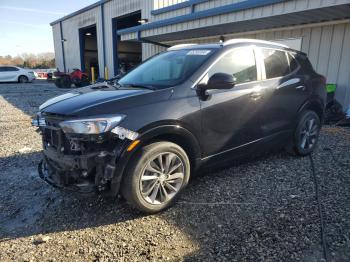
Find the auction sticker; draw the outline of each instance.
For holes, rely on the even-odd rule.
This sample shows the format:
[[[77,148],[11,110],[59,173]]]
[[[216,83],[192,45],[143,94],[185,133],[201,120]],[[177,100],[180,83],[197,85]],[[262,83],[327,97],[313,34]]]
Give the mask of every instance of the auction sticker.
[[[191,55],[204,56],[208,55],[211,51],[211,50],[200,49],[198,50],[192,50],[187,53],[187,55]]]

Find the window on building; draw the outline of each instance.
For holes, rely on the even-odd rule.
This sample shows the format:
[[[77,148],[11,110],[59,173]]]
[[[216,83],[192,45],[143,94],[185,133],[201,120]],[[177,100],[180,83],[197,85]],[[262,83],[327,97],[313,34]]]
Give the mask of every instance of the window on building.
[[[239,84],[258,80],[257,79],[257,69],[255,60],[255,56],[252,48],[238,48],[227,54],[223,57],[209,70],[208,75],[209,79],[213,75],[217,73],[224,73],[233,75],[236,79],[236,84]]]
[[[277,77],[281,77],[289,74],[290,72],[289,64],[287,58],[286,53],[283,51],[276,50],[270,49],[262,49],[262,53],[265,66],[266,76],[267,79],[275,78]]]

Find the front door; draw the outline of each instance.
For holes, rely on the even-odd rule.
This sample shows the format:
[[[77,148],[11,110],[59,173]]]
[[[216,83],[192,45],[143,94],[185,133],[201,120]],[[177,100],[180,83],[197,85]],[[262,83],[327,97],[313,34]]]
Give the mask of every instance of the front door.
[[[212,156],[220,156],[224,153],[234,152],[233,148],[240,148],[260,138],[261,134],[259,115],[258,111],[261,103],[258,90],[259,88],[260,70],[257,70],[256,61],[253,47],[239,47],[225,53],[209,70],[207,74],[202,81],[207,81],[210,77],[216,73],[223,73],[232,74],[236,79],[236,84],[231,90],[207,90],[208,96],[200,101],[201,106],[202,126],[201,144],[204,158]]]

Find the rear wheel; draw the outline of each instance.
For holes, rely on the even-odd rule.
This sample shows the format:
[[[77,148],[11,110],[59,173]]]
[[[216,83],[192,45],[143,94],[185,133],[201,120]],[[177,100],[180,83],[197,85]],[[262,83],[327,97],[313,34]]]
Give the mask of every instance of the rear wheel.
[[[19,76],[18,81],[20,83],[27,83],[29,81],[28,78],[28,77],[21,75],[23,76]]]
[[[140,150],[134,158],[135,159],[130,165],[126,172],[125,176],[122,183],[122,193],[126,200],[133,206],[141,211],[148,213],[155,213],[165,209],[173,204],[182,189],[187,185],[190,174],[190,163],[188,157],[183,149],[179,146],[173,143],[167,142],[157,142],[146,146]]]
[[[320,129],[321,129],[321,124],[319,116],[314,112],[309,110],[304,112],[299,116],[298,124],[295,130],[293,138],[290,144],[288,145],[287,150],[290,153],[302,156],[310,155],[315,149],[318,141]]]

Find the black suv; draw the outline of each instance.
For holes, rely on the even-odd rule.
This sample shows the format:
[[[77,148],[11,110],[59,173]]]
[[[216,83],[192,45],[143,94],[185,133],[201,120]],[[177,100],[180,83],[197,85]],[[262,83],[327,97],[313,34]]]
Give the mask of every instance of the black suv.
[[[239,157],[251,155],[263,150],[284,147],[290,152],[302,156],[310,154],[315,148],[324,114],[326,95],[325,78],[314,71],[306,54],[275,43],[255,40],[242,39],[207,45],[177,45],[146,61],[115,83],[101,83],[70,92],[52,99],[43,104],[33,124],[39,127],[43,138],[43,159],[38,168],[41,178],[53,186],[81,192],[102,192],[114,196],[120,192],[131,205],[145,212],[157,212],[169,206],[188,183],[190,176],[200,168],[221,164]]]

